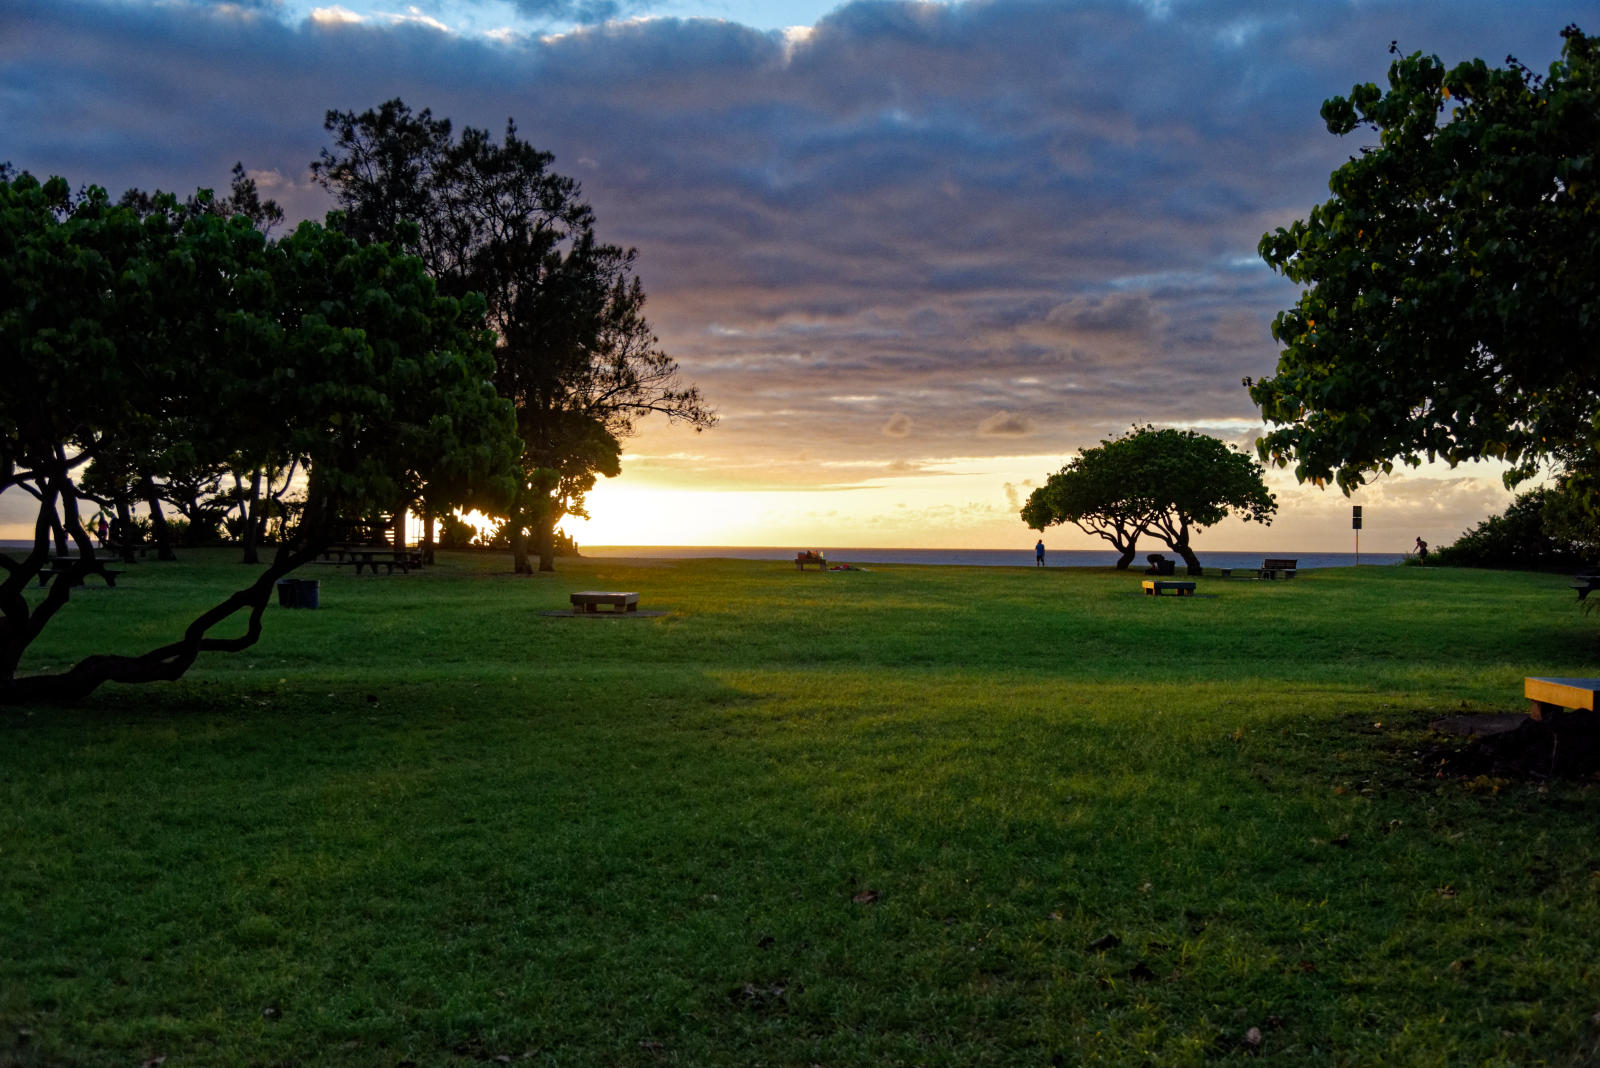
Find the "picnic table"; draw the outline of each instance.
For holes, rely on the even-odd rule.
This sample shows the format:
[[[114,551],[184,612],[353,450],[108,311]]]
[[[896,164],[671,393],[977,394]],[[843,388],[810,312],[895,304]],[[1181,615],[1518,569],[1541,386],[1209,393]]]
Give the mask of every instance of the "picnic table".
[[[570,599],[574,612],[596,613],[600,604],[610,605],[613,614],[625,611],[635,613],[638,609],[639,593],[634,591],[579,591],[570,594]]]
[[[347,546],[335,545],[324,550],[322,562],[338,566],[353,565],[358,576],[367,568],[375,575],[380,566],[386,568],[385,574],[392,574],[396,568],[407,574],[410,569],[423,567],[423,553],[420,549],[361,546]]]
[[[73,557],[53,557],[39,573],[39,586],[44,587],[49,585],[50,580],[58,576],[70,574],[81,558]],[[125,573],[120,569],[107,568],[102,565],[85,573],[101,575],[108,587],[115,587],[116,576]],[[69,584],[73,586],[84,586],[83,576],[79,576]]]

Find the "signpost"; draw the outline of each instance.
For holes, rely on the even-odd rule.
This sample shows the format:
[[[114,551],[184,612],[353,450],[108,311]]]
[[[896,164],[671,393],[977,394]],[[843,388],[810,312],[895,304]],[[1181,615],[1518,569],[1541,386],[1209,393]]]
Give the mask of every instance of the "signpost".
[[[1359,567],[1359,541],[1360,531],[1363,525],[1362,506],[1352,506],[1352,528],[1355,533],[1355,564]]]

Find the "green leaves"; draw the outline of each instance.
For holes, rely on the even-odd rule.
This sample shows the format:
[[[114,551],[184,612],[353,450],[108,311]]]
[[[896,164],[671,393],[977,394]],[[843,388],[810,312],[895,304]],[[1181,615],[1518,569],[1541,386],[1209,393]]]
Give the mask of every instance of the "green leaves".
[[[1379,144],[1338,169],[1329,180],[1333,199],[1313,208],[1307,219],[1263,236],[1258,251],[1275,270],[1308,287],[1297,307],[1276,317],[1272,335],[1283,347],[1276,375],[1255,381],[1249,391],[1273,429],[1259,444],[1261,457],[1294,461],[1302,479],[1353,487],[1395,459],[1503,457],[1516,460],[1520,478],[1541,459],[1596,450],[1595,418],[1600,412],[1600,366],[1593,360],[1600,309],[1600,205],[1591,176],[1600,129],[1596,41],[1569,27],[1562,59],[1543,79],[1512,61],[1502,70],[1475,60],[1446,71],[1436,58],[1414,54],[1394,61],[1387,92],[1366,84],[1323,105],[1329,131],[1344,135],[1363,123],[1380,132]]]

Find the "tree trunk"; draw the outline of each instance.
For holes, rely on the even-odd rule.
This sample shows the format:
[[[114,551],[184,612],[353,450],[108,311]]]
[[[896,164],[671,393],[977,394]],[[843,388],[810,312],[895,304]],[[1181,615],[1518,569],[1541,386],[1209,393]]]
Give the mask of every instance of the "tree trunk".
[[[242,564],[256,564],[260,563],[258,549],[260,538],[260,525],[257,514],[260,508],[261,472],[259,467],[252,472],[249,494],[240,504],[242,518],[241,535],[243,546]]]
[[[152,533],[158,549],[158,561],[176,561],[177,557],[172,547],[170,532],[153,480],[146,478],[141,487],[145,500],[150,512],[152,527]]]
[[[1115,565],[1116,570],[1127,570],[1134,559],[1136,554],[1136,542],[1130,541],[1126,545],[1120,547],[1121,553]]]
[[[423,528],[423,541],[422,548],[424,564],[430,566],[434,564],[435,536],[435,514],[432,508],[424,505]]]
[[[115,508],[117,521],[116,526],[120,534],[115,540],[115,547],[123,562],[131,564],[136,562],[136,556],[133,549],[135,535],[130,506],[125,498],[118,497],[115,503]]]
[[[535,529],[537,549],[540,561],[539,570],[543,572],[553,572],[555,568],[554,559],[555,555],[554,540],[554,532],[555,522],[554,518],[546,519],[542,513]]]

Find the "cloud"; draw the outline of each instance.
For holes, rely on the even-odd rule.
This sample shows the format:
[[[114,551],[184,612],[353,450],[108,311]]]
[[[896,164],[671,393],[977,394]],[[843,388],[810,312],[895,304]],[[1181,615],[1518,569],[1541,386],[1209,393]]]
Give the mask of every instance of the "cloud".
[[[885,436],[914,442],[923,455],[997,455],[1028,434],[1043,452],[1063,454],[1139,423],[1206,426],[1259,418],[1239,379],[1271,372],[1277,354],[1267,326],[1297,289],[1259,264],[1257,241],[1326,198],[1328,173],[1360,148],[1365,134],[1333,138],[1317,116],[1323,99],[1386,76],[1390,39],[1455,60],[1513,52],[1537,70],[1555,56],[1571,5],[1528,0],[1509,21],[1502,0],[1279,3],[1266,0],[1189,0],[1160,7],[1123,0],[845,3],[805,33],[762,32],[726,19],[627,17],[667,7],[628,0],[518,0],[524,19],[581,22],[571,33],[475,36],[408,19],[323,17],[287,24],[275,2],[222,5],[131,0],[16,0],[0,5],[0,123],[16,166],[112,189],[221,187],[237,159],[296,217],[319,217],[332,205],[305,172],[323,145],[326,109],[371,107],[395,95],[456,122],[502,131],[507,117],[581,183],[606,240],[637,248],[652,326],[725,419],[696,449],[703,478],[824,480],[816,464],[881,459]],[[669,453],[675,430],[646,423],[647,452]]]
[[[978,435],[985,437],[1020,437],[1034,433],[1035,425],[1031,419],[1011,412],[1001,411],[985,418],[978,425]]]

